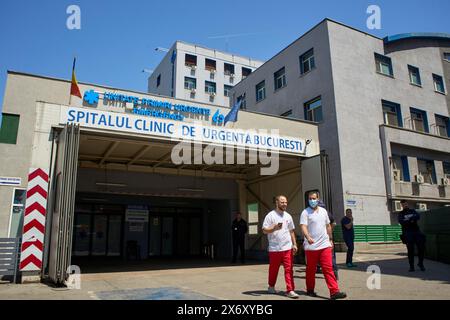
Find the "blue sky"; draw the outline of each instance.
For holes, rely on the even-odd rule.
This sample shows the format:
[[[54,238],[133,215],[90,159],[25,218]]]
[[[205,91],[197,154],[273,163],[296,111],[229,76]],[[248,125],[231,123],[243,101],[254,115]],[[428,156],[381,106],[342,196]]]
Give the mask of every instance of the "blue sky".
[[[0,53],[0,105],[2,105],[7,70],[11,70],[70,79],[73,55],[77,56],[77,77],[79,81],[106,85],[145,92],[148,74],[142,72],[143,68],[154,69],[162,58],[164,53],[154,51],[156,47],[170,47],[175,40],[182,40],[221,50],[228,48],[230,52],[263,60],[268,59],[323,19],[328,17],[380,37],[405,32],[450,32],[450,0],[402,0],[390,1],[384,0],[298,1],[245,1],[179,0],[165,1],[129,0],[125,1],[91,0],[87,1],[45,0],[34,1],[22,0],[0,0],[0,38],[2,42]],[[381,30],[368,30],[366,26],[367,15],[366,10],[371,3],[381,7]],[[81,30],[68,30],[66,26],[67,15],[66,10],[73,3],[81,8]],[[247,34],[239,37],[232,37],[227,40],[210,38],[227,34]]]

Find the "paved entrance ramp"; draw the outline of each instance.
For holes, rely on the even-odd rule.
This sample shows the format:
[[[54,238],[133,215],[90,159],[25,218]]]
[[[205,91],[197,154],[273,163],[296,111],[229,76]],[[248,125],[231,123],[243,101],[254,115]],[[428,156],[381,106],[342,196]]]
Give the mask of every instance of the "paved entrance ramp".
[[[205,295],[186,289],[175,287],[164,287],[160,288],[154,288],[134,289],[120,290],[106,291],[96,292],[95,294],[99,299],[104,300],[215,300],[215,298]]]

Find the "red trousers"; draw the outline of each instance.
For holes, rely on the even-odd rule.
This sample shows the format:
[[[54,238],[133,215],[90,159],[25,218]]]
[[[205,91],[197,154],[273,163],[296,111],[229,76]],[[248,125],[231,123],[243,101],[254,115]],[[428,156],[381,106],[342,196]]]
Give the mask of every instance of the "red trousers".
[[[327,248],[319,250],[305,250],[307,263],[306,270],[306,285],[307,291],[314,291],[315,285],[315,276],[318,262],[320,262],[321,268],[331,295],[339,292],[339,289],[337,281],[333,271],[332,262],[332,248]]]
[[[286,291],[289,292],[295,290],[295,287],[293,275],[293,250],[286,250],[288,251],[273,252],[269,252],[269,277],[268,282],[270,287],[274,287],[276,283],[279,269],[281,264],[283,264],[285,276],[286,287]]]

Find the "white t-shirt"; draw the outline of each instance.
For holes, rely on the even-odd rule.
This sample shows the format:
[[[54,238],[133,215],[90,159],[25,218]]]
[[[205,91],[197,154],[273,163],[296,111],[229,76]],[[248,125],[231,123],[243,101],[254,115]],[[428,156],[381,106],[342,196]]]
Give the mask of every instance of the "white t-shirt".
[[[292,217],[289,213],[285,211],[281,214],[279,214],[274,210],[267,214],[264,220],[263,224],[263,228],[269,228],[276,224],[281,222],[283,224],[281,229],[273,232],[267,235],[269,243],[268,252],[275,252],[286,251],[292,249],[292,241],[291,237],[290,232],[295,229]]]
[[[323,207],[319,207],[318,211],[314,211],[312,208],[308,207],[301,213],[300,220],[300,224],[306,225],[310,236],[314,240],[314,244],[309,244],[305,237],[304,242],[304,250],[319,250],[324,249],[331,246],[330,240],[327,232],[326,225],[331,223],[327,212]]]

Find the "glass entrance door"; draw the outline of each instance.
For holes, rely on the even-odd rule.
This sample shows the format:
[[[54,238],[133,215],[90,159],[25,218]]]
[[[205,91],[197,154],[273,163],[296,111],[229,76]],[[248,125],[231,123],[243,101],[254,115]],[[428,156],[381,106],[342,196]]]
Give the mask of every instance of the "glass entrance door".
[[[91,215],[87,214],[78,214],[75,216],[74,233],[74,244],[73,255],[78,256],[88,256],[90,252],[90,245]]]
[[[107,215],[94,215],[93,227],[92,238],[92,247],[91,254],[94,256],[102,256],[106,255],[106,251],[107,237],[106,239],[107,231]]]
[[[110,215],[108,223],[108,232],[107,255],[110,256],[121,256],[121,243],[122,221],[122,216],[118,215]]]
[[[161,254],[164,255],[172,255],[173,253],[173,224],[174,218],[172,217],[163,217],[162,220],[162,246]]]

